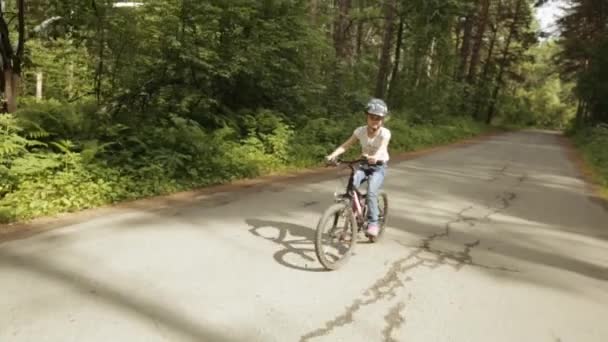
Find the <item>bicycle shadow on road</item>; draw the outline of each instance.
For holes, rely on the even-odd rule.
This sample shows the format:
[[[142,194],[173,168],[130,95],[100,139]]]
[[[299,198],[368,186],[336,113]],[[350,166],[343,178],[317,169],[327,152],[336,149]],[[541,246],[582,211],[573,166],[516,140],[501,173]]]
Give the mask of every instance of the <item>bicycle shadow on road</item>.
[[[315,252],[314,240],[316,231],[309,227],[286,222],[257,219],[246,219],[245,221],[250,227],[249,232],[256,236],[278,244],[284,248],[274,254],[274,259],[280,264],[286,267],[298,270],[310,272],[323,272],[328,271],[324,268],[320,267]],[[357,244],[370,244],[372,243],[367,239],[357,241]]]
[[[245,221],[250,227],[249,232],[256,236],[273,242],[284,248],[274,254],[274,259],[280,264],[286,267],[298,270],[310,272],[325,272],[324,268],[320,267],[316,257],[314,243],[315,231],[308,227],[285,222],[257,219],[246,219]]]

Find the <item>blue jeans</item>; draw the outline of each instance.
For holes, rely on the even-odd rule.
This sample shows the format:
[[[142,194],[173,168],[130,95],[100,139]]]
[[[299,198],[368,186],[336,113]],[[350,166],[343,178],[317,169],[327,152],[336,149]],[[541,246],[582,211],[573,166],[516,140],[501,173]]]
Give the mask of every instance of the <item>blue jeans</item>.
[[[368,180],[367,204],[368,208],[368,219],[369,225],[376,224],[377,226],[379,218],[378,193],[384,182],[386,165],[381,165],[379,166],[370,166],[363,169],[360,169],[355,172],[353,180],[353,185],[358,188],[368,175],[369,176]]]

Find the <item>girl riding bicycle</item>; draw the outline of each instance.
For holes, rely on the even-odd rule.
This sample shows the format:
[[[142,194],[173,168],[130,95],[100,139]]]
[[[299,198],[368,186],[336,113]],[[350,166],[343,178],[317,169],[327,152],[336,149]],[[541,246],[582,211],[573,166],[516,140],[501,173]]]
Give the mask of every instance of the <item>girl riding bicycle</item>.
[[[362,150],[362,155],[367,161],[366,165],[357,170],[354,176],[353,182],[355,187],[360,186],[363,181],[367,179],[369,183],[367,194],[367,204],[369,208],[367,234],[373,236],[377,236],[379,232],[378,218],[379,214],[378,199],[378,194],[379,190],[383,184],[385,175],[387,162],[389,161],[388,147],[391,137],[391,131],[383,126],[385,118],[388,114],[388,108],[384,101],[380,99],[371,99],[366,106],[367,125],[355,129],[352,136],[332,153],[325,158],[329,161],[332,161],[347,150],[358,140]]]

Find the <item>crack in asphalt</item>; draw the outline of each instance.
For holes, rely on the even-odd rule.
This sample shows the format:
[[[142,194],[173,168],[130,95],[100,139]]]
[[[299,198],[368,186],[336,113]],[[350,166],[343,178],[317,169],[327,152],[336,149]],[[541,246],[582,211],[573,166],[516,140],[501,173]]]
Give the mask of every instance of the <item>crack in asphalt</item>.
[[[491,216],[509,208],[511,204],[517,197],[515,192],[506,191],[496,197],[496,198],[501,205],[493,209],[490,205],[486,209],[492,209],[490,213],[480,218],[464,216],[466,212],[474,208],[474,206],[470,206],[462,210],[457,214],[457,218],[446,223],[443,232],[433,234],[422,241],[421,248],[437,257],[437,260],[428,260],[432,262],[431,268],[436,268],[443,265],[449,265],[458,270],[467,265],[492,270],[510,272],[519,272],[516,270],[501,266],[490,266],[474,262],[471,253],[474,248],[480,245],[481,241],[477,240],[464,244],[464,251],[445,251],[440,249],[432,248],[431,244],[437,240],[443,238],[448,238],[451,233],[453,225],[460,223],[465,223],[472,227],[476,226],[479,222],[483,222],[489,220]],[[449,263],[454,260],[456,263]]]
[[[309,202],[305,202],[302,204],[302,208],[303,206],[304,208],[314,206],[320,203],[319,201],[307,201]]]
[[[506,175],[506,170],[508,169],[509,165],[507,164],[505,164],[501,169],[497,170],[496,174],[486,181],[491,182],[493,182],[497,180],[501,177]]]
[[[406,306],[405,302],[401,301],[390,309],[388,313],[384,318],[387,325],[383,331],[384,342],[395,342],[399,341],[393,338],[392,337],[393,332],[398,330],[405,322],[405,317],[403,316],[403,312]],[[409,297],[411,298],[411,293]]]
[[[457,218],[446,223],[444,228],[444,232],[434,234],[423,241],[422,248],[438,257],[433,268],[443,265],[450,265],[458,270],[467,265],[492,270],[508,272],[518,272],[520,271],[502,266],[491,266],[475,263],[470,253],[474,247],[480,246],[481,241],[479,240],[464,244],[464,251],[452,252],[431,248],[431,243],[440,238],[446,238],[450,236],[452,225],[459,223],[467,223],[470,227],[474,227],[480,222],[488,221],[490,217],[509,208],[513,201],[517,199],[517,194],[512,191],[504,191],[495,197],[496,201],[501,204],[495,207],[492,205],[487,206],[489,213],[480,218],[464,216],[466,212],[474,208],[470,206],[462,210],[457,214]],[[527,178],[526,174],[517,177],[518,182],[511,188],[513,190],[521,185]],[[450,260],[456,261],[456,264],[448,264]],[[502,174],[506,170],[507,166],[502,169]]]
[[[394,262],[388,271],[383,277],[379,279],[369,288],[364,293],[364,297],[371,297],[367,300],[357,299],[349,306],[345,309],[344,313],[325,323],[324,327],[311,332],[302,336],[300,340],[302,342],[308,341],[313,338],[325,336],[335,329],[342,326],[348,325],[354,321],[354,314],[359,311],[362,307],[370,305],[386,298],[390,299],[396,297],[397,290],[403,287],[405,283],[413,280],[410,276],[402,281],[398,275],[407,273],[408,271],[424,264],[424,260],[419,260],[412,264],[408,265],[407,262],[418,256],[424,250],[417,248],[406,257]]]
[[[364,297],[371,297],[367,300],[357,299],[345,309],[344,313],[325,323],[325,326],[302,336],[300,342],[308,341],[316,337],[326,336],[335,329],[353,323],[355,314],[365,306],[373,304],[383,299],[394,299],[397,295],[397,291],[405,286],[405,282],[414,280],[408,276],[405,280],[401,280],[400,275],[405,275],[410,271],[421,266],[434,269],[444,265],[452,266],[457,272],[467,265],[496,271],[515,272],[520,271],[501,266],[496,267],[475,263],[471,255],[472,250],[481,244],[481,240],[464,243],[464,251],[451,252],[433,248],[432,243],[441,238],[449,238],[454,224],[465,223],[472,227],[481,222],[489,220],[491,216],[509,208],[514,200],[517,199],[517,193],[510,191],[504,191],[496,197],[499,206],[490,205],[485,208],[491,212],[481,217],[468,217],[464,214],[475,206],[468,206],[459,211],[455,219],[449,221],[445,224],[442,232],[435,233],[422,240],[422,244],[405,257],[394,262],[384,276],[377,281],[363,293]],[[394,319],[395,309],[399,318],[406,305],[401,303],[396,307],[391,308],[386,316]],[[394,341],[390,336],[393,330],[390,326],[382,332],[386,341]],[[518,182],[509,190],[514,190],[526,180],[526,174],[518,177]],[[502,176],[506,176],[507,165],[505,165],[494,180],[498,180]],[[431,259],[420,256],[425,252],[433,254],[435,258]]]

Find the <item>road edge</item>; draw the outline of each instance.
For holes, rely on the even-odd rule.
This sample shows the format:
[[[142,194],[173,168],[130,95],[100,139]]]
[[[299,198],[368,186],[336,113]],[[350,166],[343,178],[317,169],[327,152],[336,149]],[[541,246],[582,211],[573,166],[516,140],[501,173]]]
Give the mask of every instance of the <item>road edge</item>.
[[[558,141],[564,149],[569,160],[574,164],[575,168],[579,174],[579,178],[584,181],[588,194],[589,200],[599,205],[608,211],[608,197],[604,195],[602,186],[599,183],[591,165],[585,160],[581,151],[577,148],[572,139],[564,134],[558,135]]]
[[[251,179],[245,179],[234,181],[229,183],[163,195],[123,202],[84,210],[37,218],[31,220],[5,224],[0,224],[0,243],[24,239],[48,231],[76,224],[107,215],[136,210],[151,212],[187,204],[211,202],[215,200],[214,195],[245,191],[250,192],[255,192],[272,187],[284,187],[302,182],[321,181],[338,177],[334,168],[317,167],[277,174],[262,176]],[[391,162],[401,162],[422,157],[442,151],[465,147],[477,144],[499,135],[511,132],[497,129],[469,138],[462,139],[454,142],[423,148],[418,150],[398,153],[391,157]]]

